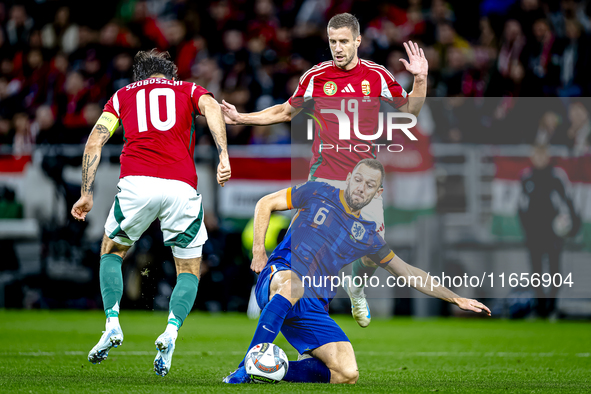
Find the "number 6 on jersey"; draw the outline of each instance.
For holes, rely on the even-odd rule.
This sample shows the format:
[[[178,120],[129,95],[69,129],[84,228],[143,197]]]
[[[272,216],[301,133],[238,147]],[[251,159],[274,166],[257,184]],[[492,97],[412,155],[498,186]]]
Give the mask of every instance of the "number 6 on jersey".
[[[329,212],[327,208],[323,207],[321,207],[318,211],[314,218],[314,223],[316,223],[318,225],[322,225],[326,219],[326,215]]]

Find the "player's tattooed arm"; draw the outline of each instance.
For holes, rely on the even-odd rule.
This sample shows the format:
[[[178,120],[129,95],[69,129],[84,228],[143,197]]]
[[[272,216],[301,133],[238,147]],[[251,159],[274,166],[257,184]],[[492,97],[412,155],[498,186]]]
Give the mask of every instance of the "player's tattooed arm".
[[[83,155],[82,166],[82,173],[81,196],[79,200],[73,206],[71,213],[76,220],[83,221],[92,208],[93,204],[93,196],[95,176],[100,162],[102,148],[111,135],[111,133],[106,126],[97,123],[93,129],[87,141]]]
[[[231,169],[228,155],[226,129],[224,119],[219,105],[213,97],[209,95],[202,95],[199,99],[199,108],[201,112],[205,117],[208,125],[217,147],[220,162],[217,169],[217,182],[223,187],[225,183],[231,178]]]
[[[108,129],[103,125],[99,124],[95,126],[95,127],[91,133],[91,137],[96,131],[97,137],[101,143],[101,146],[105,146],[104,145],[110,137],[112,135],[111,134]]]
[[[218,153],[227,152],[227,141],[225,124],[220,106],[212,96],[208,95],[202,95],[199,99],[199,110],[205,117],[209,128],[211,132],[218,150]]]
[[[98,156],[95,154],[91,159],[91,155],[85,153],[83,157],[82,168],[82,176],[81,195],[93,195],[94,187],[94,181],[98,164],[97,160]]]
[[[111,135],[111,134],[105,125],[97,124],[93,129],[88,139],[83,157],[82,168],[82,175],[81,196],[93,196],[94,183],[96,174],[100,160],[102,148]]]

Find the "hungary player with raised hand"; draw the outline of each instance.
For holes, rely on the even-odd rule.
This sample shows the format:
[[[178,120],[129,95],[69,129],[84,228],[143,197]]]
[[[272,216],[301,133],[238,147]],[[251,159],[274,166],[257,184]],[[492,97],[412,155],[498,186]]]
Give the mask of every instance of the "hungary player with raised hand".
[[[378,128],[380,102],[385,101],[403,112],[418,115],[426,97],[428,64],[423,51],[413,42],[404,43],[409,60],[399,59],[414,77],[413,91],[407,94],[386,68],[373,62],[358,58],[357,51],[361,41],[359,22],[352,14],[344,13],[333,16],[329,22],[327,28],[329,44],[333,60],[318,64],[305,73],[300,79],[298,88],[287,102],[250,114],[238,113],[234,106],[224,101],[221,106],[227,124],[267,125],[289,121],[310,103],[314,104],[317,116],[324,109],[332,110],[345,109],[340,106],[344,98],[347,103],[346,112],[350,119],[350,124],[358,124],[359,132],[366,136],[375,135]],[[350,140],[339,140],[339,123],[334,115],[324,114],[325,130],[316,123],[315,136],[312,151],[313,155],[310,165],[309,179],[325,182],[344,191],[346,178],[359,160],[375,157],[377,146],[368,141],[369,137],[362,139],[352,132]],[[346,288],[352,303],[352,314],[360,326],[367,327],[371,318],[363,288],[352,285]],[[374,222],[379,233],[383,238],[385,229],[382,197],[377,197],[362,212],[365,218]],[[377,267],[371,260],[364,258],[354,261],[352,270],[353,276],[372,276]],[[368,149],[350,149],[361,144],[368,145]],[[337,146],[344,149],[325,149]]]
[[[133,69],[135,82],[117,91],[108,102],[88,139],[83,156],[81,196],[70,211],[77,220],[85,220],[93,205],[93,186],[103,147],[120,123],[124,131],[124,145],[120,159],[121,169],[117,195],[106,222],[101,250],[100,271],[100,284],[106,319],[106,328],[99,341],[88,354],[89,361],[97,364],[107,358],[110,349],[123,343],[123,334],[118,319],[123,288],[122,262],[127,252],[154,220],[159,219],[165,245],[171,246],[177,273],[177,282],[170,299],[170,311],[166,331],[155,340],[158,350],[154,363],[155,372],[163,377],[169,372],[178,331],[192,308],[197,294],[202,250],[207,234],[203,221],[202,197],[197,191],[197,177],[194,160],[195,137],[194,133],[195,117],[201,115],[205,117],[218,148],[220,163],[217,170],[217,181],[222,187],[231,177],[224,119],[219,105],[211,93],[196,84],[177,80],[177,68],[166,53],[139,51],[134,59]]]

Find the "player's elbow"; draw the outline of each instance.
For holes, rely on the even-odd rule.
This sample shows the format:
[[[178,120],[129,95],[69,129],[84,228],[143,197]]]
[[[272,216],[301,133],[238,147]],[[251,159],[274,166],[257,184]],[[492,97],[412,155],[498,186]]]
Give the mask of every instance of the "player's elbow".
[[[209,95],[203,95],[199,100],[199,108],[202,113],[206,118],[213,113],[217,114],[218,112],[221,116],[221,108],[218,102],[214,98]]]
[[[92,133],[88,139],[85,146],[85,150],[88,151],[94,151],[98,150],[100,151],[102,149],[103,143],[100,139],[96,137],[96,133]]]
[[[266,217],[270,217],[273,211],[271,205],[270,207],[270,202],[268,196],[265,196],[258,201],[255,206],[255,218],[258,217],[262,218]]]
[[[262,209],[269,210],[270,208],[269,209],[271,199],[271,195],[266,195],[259,199],[260,200],[256,203],[255,210]]]
[[[292,118],[291,110],[287,110],[289,111],[283,113],[283,117],[282,122],[291,122]]]
[[[256,209],[260,209],[270,213],[280,210],[281,210],[278,204],[276,193],[275,193],[264,196],[260,199],[256,205]]]
[[[280,121],[283,122],[290,122],[292,118],[292,108],[289,102],[285,102],[285,103],[279,106],[279,113]]]

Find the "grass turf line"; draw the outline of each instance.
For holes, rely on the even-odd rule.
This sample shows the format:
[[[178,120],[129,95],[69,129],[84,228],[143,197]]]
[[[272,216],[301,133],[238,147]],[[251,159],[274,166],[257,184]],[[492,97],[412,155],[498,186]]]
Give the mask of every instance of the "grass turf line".
[[[354,386],[343,386],[281,383],[277,385],[224,385],[220,380],[235,368],[248,346],[256,323],[247,319],[244,315],[191,313],[179,333],[170,374],[164,378],[156,376],[152,370],[153,359],[156,354],[154,341],[166,326],[167,314],[155,312],[122,312],[120,319],[125,337],[122,347],[111,350],[109,358],[100,365],[93,365],[86,360],[87,353],[98,340],[104,327],[104,315],[99,311],[0,311],[0,338],[4,339],[0,355],[0,392],[137,392],[142,393],[171,392],[328,392],[422,393],[429,392],[493,392],[562,393],[591,392],[591,323],[584,322],[508,321],[488,319],[448,319],[416,320],[405,318],[386,320],[373,319],[370,327],[361,330],[350,316],[337,316],[336,320],[348,335],[355,349],[360,372],[359,382]],[[275,342],[285,350],[292,361],[298,355],[282,336]]]

